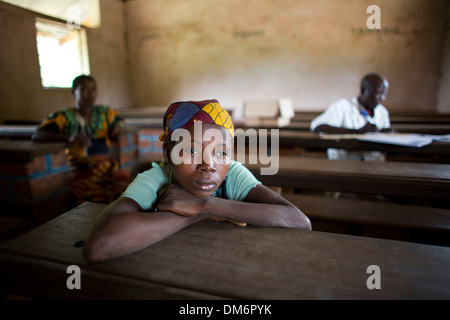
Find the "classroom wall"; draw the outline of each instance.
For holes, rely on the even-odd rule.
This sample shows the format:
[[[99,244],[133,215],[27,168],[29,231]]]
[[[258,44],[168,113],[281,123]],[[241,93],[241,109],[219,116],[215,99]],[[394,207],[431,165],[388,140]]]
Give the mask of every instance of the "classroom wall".
[[[447,0],[276,0],[128,0],[126,4],[126,18],[128,31],[132,106],[139,107],[167,105],[175,100],[217,98],[226,106],[237,109],[247,100],[291,98],[296,110],[322,110],[333,100],[358,94],[360,77],[366,72],[373,71],[384,74],[392,84],[385,105],[391,109],[437,109],[437,99],[440,87],[441,75],[448,78],[450,71],[442,66],[445,56],[449,59],[449,49],[444,54],[444,44],[448,6]],[[370,4],[377,4],[381,9],[381,30],[367,30],[366,22],[370,15],[365,11]],[[448,95],[439,105],[448,105]]]
[[[0,76],[1,80],[0,91],[0,123],[7,119],[40,120],[51,112],[67,107],[73,106],[74,102],[70,89],[43,89],[41,85],[37,50],[36,46],[35,13],[0,2],[0,59]],[[128,71],[125,36],[124,3],[120,0],[102,0],[100,4],[102,26],[97,29],[87,29],[87,35],[91,74],[95,77],[98,83],[99,96],[97,101],[117,108],[130,107]]]
[[[223,105],[238,110],[246,100],[290,98],[297,110],[322,110],[335,99],[357,95],[360,77],[368,71],[380,72],[390,80],[391,86],[386,105],[390,109],[417,109],[450,112],[450,46],[448,25],[450,2],[446,0],[319,0],[312,1],[300,0],[101,0],[101,28],[87,30],[91,73],[98,79],[99,95],[98,102],[118,108],[164,106],[176,100],[218,98]],[[34,28],[35,13],[0,2],[0,123],[7,119],[40,120],[52,111],[73,105],[73,98],[69,89],[42,89],[40,79]],[[381,31],[368,31],[366,22],[370,15],[366,13],[367,7],[375,2],[381,7]]]
[[[447,9],[446,36],[444,46],[444,54],[441,71],[442,73],[439,86],[438,99],[438,103],[437,110],[442,113],[446,112],[450,112],[450,89],[449,91],[450,85],[450,4]]]

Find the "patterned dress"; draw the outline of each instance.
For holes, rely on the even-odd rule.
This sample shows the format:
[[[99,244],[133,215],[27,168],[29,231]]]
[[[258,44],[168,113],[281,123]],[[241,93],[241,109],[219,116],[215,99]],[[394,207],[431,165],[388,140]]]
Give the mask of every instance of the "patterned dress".
[[[73,137],[83,130],[91,141],[91,146],[87,148],[76,142],[71,144],[68,148],[67,152],[73,174],[72,185],[73,193],[78,204],[88,201],[108,204],[118,198],[124,190],[127,184],[126,182],[117,178],[119,170],[119,165],[117,160],[109,155],[109,151],[111,144],[111,139],[109,133],[117,126],[123,127],[123,123],[118,112],[106,106],[97,105],[93,107],[91,123],[87,125],[84,119],[75,108],[69,108],[50,114],[48,118],[41,123],[39,130],[63,135]]]

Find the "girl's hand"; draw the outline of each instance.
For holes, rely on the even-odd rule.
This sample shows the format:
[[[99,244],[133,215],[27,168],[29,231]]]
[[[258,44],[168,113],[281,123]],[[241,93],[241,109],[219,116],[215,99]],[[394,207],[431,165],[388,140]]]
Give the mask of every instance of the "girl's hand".
[[[195,216],[201,213],[201,209],[204,202],[206,198],[200,198],[196,197],[176,184],[172,184],[158,192],[158,199],[159,199],[157,207],[158,211],[169,211],[180,215],[187,216]]]
[[[199,198],[194,196],[176,184],[173,184],[157,193],[158,195],[159,202],[157,206],[158,211],[168,211],[185,216],[195,216],[202,214],[202,220],[223,221],[227,221],[240,226],[246,226],[246,222],[240,222],[225,218],[203,213],[202,209],[205,202],[213,199]]]

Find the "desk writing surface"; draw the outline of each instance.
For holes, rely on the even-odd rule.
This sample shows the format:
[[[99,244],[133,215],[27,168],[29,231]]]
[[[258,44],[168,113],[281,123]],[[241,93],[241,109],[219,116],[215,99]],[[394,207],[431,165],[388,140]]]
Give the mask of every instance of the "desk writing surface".
[[[14,288],[17,293],[35,294],[39,298],[139,298],[185,298],[292,299],[423,299],[450,298],[450,248],[317,232],[279,228],[240,227],[224,222],[202,222],[191,226],[146,249],[112,261],[91,265],[86,264],[81,255],[81,249],[73,246],[75,242],[86,238],[89,227],[104,205],[87,203],[2,246],[0,250],[0,275],[7,288]],[[68,290],[66,286],[66,268],[73,263],[81,267],[81,290]],[[378,265],[381,271],[381,289],[368,290],[366,283],[369,276],[366,268],[371,265]]]
[[[450,164],[417,163],[407,162],[369,162],[346,160],[332,160],[319,158],[295,157],[279,156],[279,171],[274,175],[261,175],[261,168],[276,165],[273,163],[266,165],[248,163],[248,157],[244,160],[246,166],[261,181],[267,185],[325,190],[391,195],[427,197],[446,199],[450,198]]]
[[[37,143],[32,141],[1,140],[0,140],[0,161],[19,162],[27,162],[32,161],[37,156],[45,154],[59,151],[63,150],[67,147],[64,143],[46,142],[41,142]]]
[[[358,140],[354,135],[348,135],[348,138],[344,139],[338,138],[338,135],[329,135],[325,138],[317,133],[307,132],[281,131],[279,133],[279,142],[281,147],[300,147],[321,149],[336,148],[351,150],[376,151],[401,154],[413,154],[436,155],[450,155],[450,143],[435,141],[428,145],[419,148],[371,142]]]
[[[363,175],[372,176],[401,177],[415,179],[433,179],[445,181],[450,181],[450,165],[446,164],[413,163],[405,162],[371,162],[344,160],[330,160],[321,158],[291,157],[280,156],[280,169],[291,170],[305,170],[317,172],[322,171],[337,174],[346,173],[344,174],[359,176]]]
[[[428,124],[412,123],[393,123],[392,126],[397,132],[406,133],[438,134],[450,134],[450,124],[442,124],[438,123],[436,124],[432,123]],[[246,129],[246,128],[265,129],[272,129],[276,128],[281,130],[279,131],[298,131],[296,132],[306,131],[304,132],[310,131],[310,122],[306,122],[292,121],[291,123],[285,126],[274,126],[273,124],[269,125],[259,125],[257,126],[253,125],[249,126],[244,124],[238,125],[235,127]]]
[[[440,156],[444,156],[448,157],[450,154],[450,143],[435,141],[428,145],[419,148],[364,141],[353,138],[351,134],[345,139],[338,138],[338,135],[330,135],[325,139],[320,134],[307,131],[292,131],[280,130],[278,134],[279,140],[279,146],[283,148],[297,147],[324,150],[328,148],[334,148],[350,150],[375,151],[385,152],[395,154],[417,155]],[[236,130],[236,141],[241,141],[245,136],[249,137],[258,136],[258,132],[246,132],[242,133]],[[270,130],[267,134],[270,135]],[[268,141],[270,144],[270,137]]]
[[[31,138],[36,131],[38,127],[38,125],[0,125],[0,136],[19,137],[21,137],[31,139]]]

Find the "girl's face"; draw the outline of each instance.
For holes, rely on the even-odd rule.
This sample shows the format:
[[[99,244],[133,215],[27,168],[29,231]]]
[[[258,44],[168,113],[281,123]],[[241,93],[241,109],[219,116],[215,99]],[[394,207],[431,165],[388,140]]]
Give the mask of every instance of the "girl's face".
[[[200,197],[206,197],[212,195],[219,187],[223,181],[229,169],[232,153],[233,139],[228,131],[223,127],[216,125],[202,123],[202,136],[199,140],[194,133],[194,125],[186,129],[190,135],[190,140],[172,143],[172,148],[168,148],[164,143],[165,149],[166,161],[172,164],[173,175],[176,181],[181,187],[195,196]],[[176,162],[174,157],[178,157]],[[214,133],[211,139],[211,133]]]
[[[79,84],[77,88],[74,90],[74,94],[76,102],[77,105],[81,107],[93,107],[97,98],[97,90],[95,82],[94,82],[90,80],[85,80],[80,84]]]

